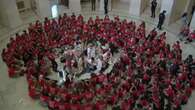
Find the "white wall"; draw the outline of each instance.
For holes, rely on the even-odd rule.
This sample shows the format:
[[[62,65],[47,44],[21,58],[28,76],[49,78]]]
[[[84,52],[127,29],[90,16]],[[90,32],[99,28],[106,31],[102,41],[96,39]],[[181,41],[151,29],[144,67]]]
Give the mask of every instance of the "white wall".
[[[141,0],[130,0],[130,7],[129,11],[130,15],[133,15],[140,16],[141,12],[140,14],[141,10]]]

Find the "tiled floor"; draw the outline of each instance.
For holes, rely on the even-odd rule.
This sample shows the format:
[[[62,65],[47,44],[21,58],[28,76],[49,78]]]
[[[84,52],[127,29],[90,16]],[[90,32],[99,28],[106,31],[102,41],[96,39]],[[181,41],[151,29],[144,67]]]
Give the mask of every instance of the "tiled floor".
[[[8,78],[7,73],[7,69],[6,65],[2,61],[2,59],[0,59],[0,110],[47,110],[47,108],[41,106],[38,101],[33,100],[28,97],[27,85],[26,80],[24,77],[13,79]],[[157,20],[152,19],[148,16],[149,10],[148,8],[142,15],[141,18],[139,17],[128,16],[128,11],[124,11],[128,9],[128,5],[126,4],[119,5],[119,1],[112,5],[114,8],[109,14],[111,17],[115,15],[117,15],[121,16],[121,19],[125,19],[134,20],[139,24],[141,19],[142,20],[146,21],[147,25],[147,31],[149,31],[155,27],[156,27],[156,24]],[[14,33],[24,29],[27,27],[27,23],[28,23],[37,19],[33,13],[33,12],[32,12],[21,15],[24,20],[24,25],[12,30],[10,30],[0,26],[0,52],[2,52],[2,50],[6,45],[10,36],[14,35]],[[169,26],[164,29],[168,32],[167,39],[167,43],[172,43],[178,40],[177,33],[177,29],[178,25],[177,24],[173,24]],[[91,7],[90,8],[90,3],[86,3],[81,5],[82,9],[82,14],[87,18],[91,16],[96,17],[94,16],[99,15],[100,17],[104,17],[104,14],[98,10],[97,12],[92,12],[90,11]],[[195,45],[187,44],[182,43],[183,53],[183,57],[185,57],[189,54],[191,54],[195,57]],[[183,110],[194,110],[195,106],[195,92],[194,92],[188,103],[184,108]],[[61,6],[59,6],[60,10],[59,8],[60,13],[66,12],[70,11],[68,9]],[[98,4],[96,7],[98,8]],[[159,33],[161,33],[160,30]]]

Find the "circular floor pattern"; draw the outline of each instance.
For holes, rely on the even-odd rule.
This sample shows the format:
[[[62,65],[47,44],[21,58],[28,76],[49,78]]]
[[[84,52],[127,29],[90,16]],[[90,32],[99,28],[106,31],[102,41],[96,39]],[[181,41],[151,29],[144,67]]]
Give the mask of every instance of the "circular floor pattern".
[[[149,35],[146,36],[145,23],[143,23],[138,26],[132,21],[122,20],[118,17],[116,17],[111,21],[107,15],[104,19],[97,18],[94,20],[90,18],[86,23],[81,15],[77,16],[73,15],[60,17],[57,21],[53,20],[45,20],[43,26],[39,21],[29,27],[28,31],[23,33],[22,35],[17,35],[15,39],[11,38],[9,43],[2,53],[3,59],[9,69],[8,73],[10,77],[18,77],[25,74],[27,80],[29,92],[29,96],[34,99],[39,99],[42,105],[55,110],[91,110],[118,109],[127,110],[144,109],[148,110],[152,109],[169,109],[180,110],[182,105],[186,104],[195,85],[194,77],[187,64],[182,61],[182,51],[178,42],[171,46],[165,43],[166,37],[166,33],[162,34],[158,34],[154,29]],[[91,60],[93,58],[96,60],[101,59],[105,64],[107,60],[103,59],[103,54],[108,51],[113,57],[109,60],[114,64],[111,68],[109,72],[102,71],[103,65],[100,72],[90,71],[89,78],[83,78],[86,80],[77,80],[83,75],[87,74],[89,72],[82,72],[90,68],[88,66],[79,66],[79,58],[85,57]],[[55,80],[49,77],[59,70],[58,66],[65,71],[68,69],[70,76],[65,77],[64,83],[59,83]],[[88,51],[89,45],[93,45],[95,49],[94,57],[89,57]],[[83,47],[80,52],[76,51],[78,47]],[[80,72],[74,72],[74,69],[78,71],[80,67],[83,67]],[[95,63],[96,69],[97,67],[97,63]]]

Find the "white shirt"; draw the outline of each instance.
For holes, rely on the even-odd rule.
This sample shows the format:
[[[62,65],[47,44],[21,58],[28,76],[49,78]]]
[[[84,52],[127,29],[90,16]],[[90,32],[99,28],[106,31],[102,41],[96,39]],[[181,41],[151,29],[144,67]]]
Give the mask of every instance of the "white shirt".
[[[61,80],[66,81],[66,75],[63,69],[58,70],[61,71],[63,75],[63,79],[62,77]],[[58,76],[60,77],[59,73]]]
[[[87,51],[87,56],[89,59],[93,57],[95,58],[95,48],[93,46],[92,48],[88,48]]]
[[[97,66],[96,64],[97,69],[93,72],[95,73],[99,73],[101,71],[102,67],[102,61],[99,59],[97,59]]]

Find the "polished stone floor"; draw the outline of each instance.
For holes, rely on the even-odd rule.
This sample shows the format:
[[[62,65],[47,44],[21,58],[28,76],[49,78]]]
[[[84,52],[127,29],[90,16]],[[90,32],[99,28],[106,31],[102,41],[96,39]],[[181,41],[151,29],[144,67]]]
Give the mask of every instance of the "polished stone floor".
[[[25,77],[18,78],[16,79],[12,79],[8,78],[6,65],[3,62],[1,57],[0,59],[0,110],[45,110],[48,108],[42,107],[39,103],[39,101],[33,100],[28,96],[27,85]],[[109,14],[111,18],[116,15],[118,15],[123,19],[133,20],[137,22],[138,25],[142,20],[146,21],[147,27],[147,32],[151,31],[155,26],[156,28],[157,19],[152,19],[149,17],[150,13],[148,8],[141,16],[142,17],[128,16],[128,11],[125,11],[129,8],[128,7],[129,4],[123,3],[122,5],[117,2],[113,6],[114,8]],[[19,32],[27,27],[29,22],[33,22],[35,20],[39,18],[31,11],[21,14],[21,15],[22,20],[23,18],[24,24],[14,29],[10,29],[2,26],[0,26],[0,52],[2,52],[2,50],[6,45],[10,37],[11,36],[12,36],[17,32]],[[163,31],[167,32],[167,43],[173,44],[172,43],[178,40],[178,36],[177,35],[178,31],[179,23],[175,23],[165,27]],[[90,3],[86,3],[81,5],[82,11],[79,13],[82,13],[86,19],[90,17],[90,16],[94,17],[97,15],[101,17],[105,17],[102,11],[97,10],[96,12],[92,12],[90,11],[91,7],[90,8]],[[195,43],[190,44],[186,44],[182,43],[183,54],[183,58],[185,58],[188,54],[192,54],[195,58]],[[195,92],[193,92],[192,96],[189,101],[187,105],[185,106],[183,110],[194,110],[195,106]],[[71,11],[61,6],[59,6],[60,10],[59,8],[60,13],[69,12]],[[162,31],[159,31],[159,33],[162,33]],[[98,8],[98,3],[97,6]]]

